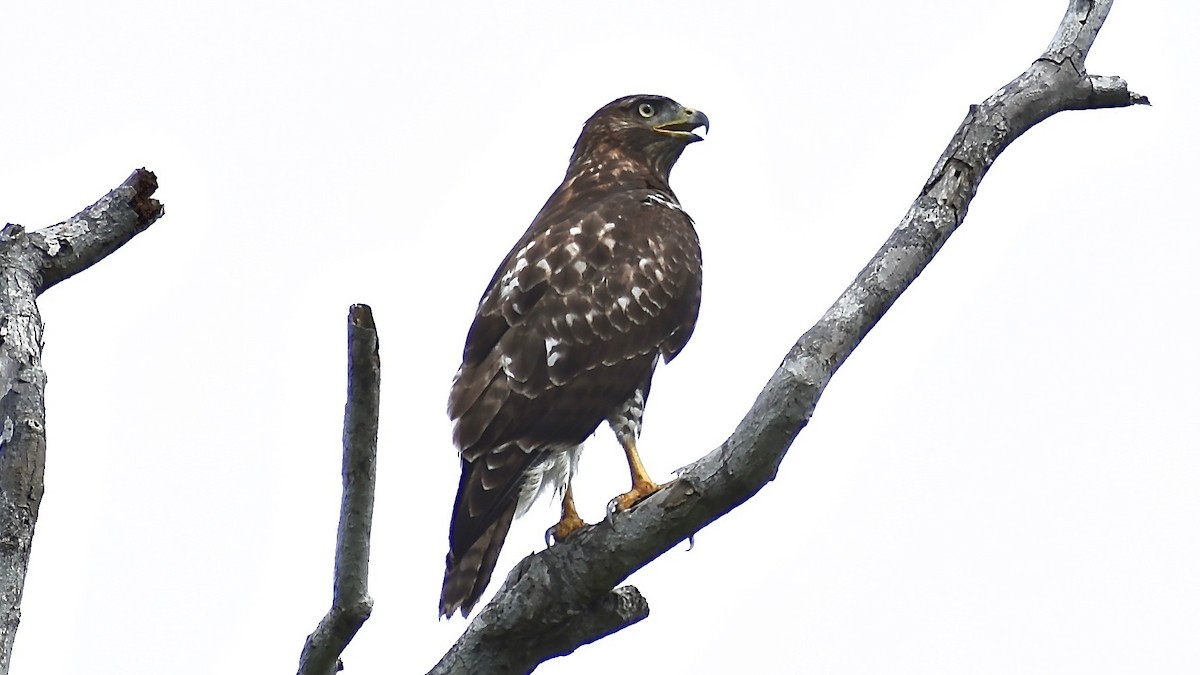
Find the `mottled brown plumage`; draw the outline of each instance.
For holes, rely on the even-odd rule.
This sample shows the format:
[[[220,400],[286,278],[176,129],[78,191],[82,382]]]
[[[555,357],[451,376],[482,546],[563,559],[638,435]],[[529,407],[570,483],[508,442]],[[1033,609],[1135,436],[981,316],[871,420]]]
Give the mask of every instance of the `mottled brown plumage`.
[[[701,258],[697,235],[668,184],[670,171],[686,145],[702,138],[691,131],[709,124],[705,115],[658,96],[630,96],[605,105],[586,122],[574,149],[566,177],[498,268],[481,299],[466,340],[462,364],[453,380],[448,409],[463,468],[450,527],[450,546],[439,611],[447,618],[460,608],[465,617],[485,590],[512,520],[546,487],[566,487],[562,520],[553,532],[561,539],[579,527],[569,487],[581,444],[607,419],[629,455],[634,490],[619,498],[622,509],[657,488],[641,467],[634,448],[653,371],[660,357],[669,362],[690,339],[700,304]]]

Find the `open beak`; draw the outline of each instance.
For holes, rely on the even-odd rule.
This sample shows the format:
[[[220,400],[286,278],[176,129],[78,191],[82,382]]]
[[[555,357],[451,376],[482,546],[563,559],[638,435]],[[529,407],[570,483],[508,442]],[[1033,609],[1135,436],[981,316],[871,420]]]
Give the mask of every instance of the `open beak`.
[[[666,134],[689,143],[703,140],[704,136],[692,132],[702,126],[706,135],[709,129],[709,120],[703,112],[689,108],[683,108],[678,118],[674,120],[654,127],[655,131]]]

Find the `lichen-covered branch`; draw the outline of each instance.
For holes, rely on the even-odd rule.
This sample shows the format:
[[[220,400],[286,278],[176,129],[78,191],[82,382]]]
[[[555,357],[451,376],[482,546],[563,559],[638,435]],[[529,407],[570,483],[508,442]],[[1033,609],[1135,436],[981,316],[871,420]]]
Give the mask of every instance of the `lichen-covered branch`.
[[[163,205],[150,197],[157,189],[157,176],[145,169],[138,169],[120,185],[94,204],[65,221],[28,234],[30,243],[41,253],[40,267],[41,280],[37,290],[38,294],[98,262],[147,228],[163,215]]]
[[[1009,144],[1037,123],[1060,111],[1149,104],[1145,97],[1132,92],[1121,78],[1088,76],[1083,62],[1108,12],[1112,0],[1072,0],[1048,50],[1025,71],[979,105],[972,106],[900,225],[821,319],[796,342],[731,436],[719,447],[683,470],[673,484],[612,521],[586,528],[559,545],[526,558],[510,574],[493,600],[475,617],[464,634],[431,673],[526,673],[548,658],[565,653],[622,627],[612,620],[613,599],[614,587],[635,571],[745,501],[772,479],[792,442],[806,424],[828,382],[858,344],[925,267],[961,223],[986,171]],[[626,625],[641,618],[632,614]]]
[[[377,334],[371,309],[366,305],[355,305],[350,308],[348,319],[348,386],[343,438],[343,492],[336,546],[334,592],[332,607],[306,641],[300,660],[298,675],[334,675],[340,668],[340,655],[372,612],[372,601],[368,594],[367,585],[376,467],[380,385],[380,363]]]
[[[68,221],[30,233],[20,225],[8,224],[0,232],[0,427],[0,675],[7,675],[20,614],[21,602],[34,530],[43,493],[43,477],[46,457],[44,395],[46,377],[41,364],[43,326],[35,298],[48,287],[94,264],[157,220],[164,213],[161,205],[151,197],[157,186],[153,173],[140,168],[118,188]]]

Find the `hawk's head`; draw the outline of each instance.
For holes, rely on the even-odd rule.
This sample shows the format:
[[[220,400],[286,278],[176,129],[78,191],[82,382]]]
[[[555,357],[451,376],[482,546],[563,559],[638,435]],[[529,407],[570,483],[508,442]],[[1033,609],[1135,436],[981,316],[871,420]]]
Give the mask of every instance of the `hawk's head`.
[[[694,131],[702,126],[707,133],[710,121],[703,112],[683,106],[669,98],[655,95],[635,95],[617,99],[598,110],[586,123],[576,144],[571,163],[572,168],[584,169],[586,164],[610,161],[631,162],[658,175],[665,182],[675,162],[687,145],[704,139]]]

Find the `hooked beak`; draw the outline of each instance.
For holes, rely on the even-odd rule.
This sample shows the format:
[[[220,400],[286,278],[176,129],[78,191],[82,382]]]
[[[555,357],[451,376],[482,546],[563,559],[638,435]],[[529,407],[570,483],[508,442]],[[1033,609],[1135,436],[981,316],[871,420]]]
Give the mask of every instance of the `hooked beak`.
[[[677,119],[655,126],[654,130],[672,137],[689,143],[703,140],[704,136],[692,132],[698,128],[703,127],[706,135],[709,129],[709,120],[703,112],[689,108],[683,108]]]

